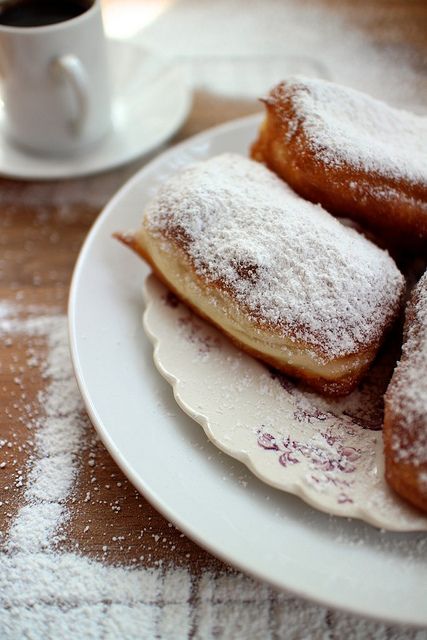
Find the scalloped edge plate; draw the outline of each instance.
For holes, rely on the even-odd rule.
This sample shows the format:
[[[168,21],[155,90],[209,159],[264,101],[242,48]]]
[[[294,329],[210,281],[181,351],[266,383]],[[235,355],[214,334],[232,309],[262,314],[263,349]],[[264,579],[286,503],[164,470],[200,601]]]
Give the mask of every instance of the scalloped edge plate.
[[[147,305],[143,318],[144,329],[155,346],[154,361],[159,371],[173,387],[175,399],[183,410],[202,426],[208,438],[224,452],[242,462],[259,478],[271,486],[300,497],[311,506],[332,515],[359,518],[372,525],[392,531],[427,531],[427,519],[389,490],[384,478],[383,443],[382,432],[365,429],[349,415],[348,406],[366,401],[364,394],[352,401],[349,397],[331,402],[314,394],[301,390],[287,378],[276,374],[235,347],[214,328],[199,318],[177,299],[151,274],[144,284],[144,297]]]

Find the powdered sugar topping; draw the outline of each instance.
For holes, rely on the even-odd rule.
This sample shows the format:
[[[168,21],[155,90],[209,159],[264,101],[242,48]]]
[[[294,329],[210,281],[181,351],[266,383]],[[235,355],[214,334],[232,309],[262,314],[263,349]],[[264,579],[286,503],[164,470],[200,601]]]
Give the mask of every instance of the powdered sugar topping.
[[[227,288],[245,309],[254,324],[269,327],[307,343],[321,359],[344,356],[379,342],[385,327],[395,314],[403,288],[403,278],[390,257],[352,229],[343,226],[319,206],[304,201],[270,171],[257,163],[235,154],[228,153],[191,166],[170,179],[146,209],[145,224],[151,233],[180,244],[198,273],[212,283],[219,283]]]
[[[396,437],[393,443],[393,447],[398,459],[403,461],[407,460],[416,465],[427,464],[427,270],[414,290],[412,299],[408,307],[406,325],[406,339],[403,346],[401,360],[398,365],[387,395],[393,412],[397,417],[403,433]]]
[[[427,144],[427,118],[394,108],[359,91],[322,80],[295,76],[275,88],[268,100],[280,105],[286,97],[290,99],[295,113],[293,119],[288,125],[288,132],[291,137],[301,126],[304,133],[304,144],[308,144],[322,162],[332,167],[349,165],[358,170],[373,172],[385,178],[404,178],[412,183],[427,188],[427,157],[425,151]]]

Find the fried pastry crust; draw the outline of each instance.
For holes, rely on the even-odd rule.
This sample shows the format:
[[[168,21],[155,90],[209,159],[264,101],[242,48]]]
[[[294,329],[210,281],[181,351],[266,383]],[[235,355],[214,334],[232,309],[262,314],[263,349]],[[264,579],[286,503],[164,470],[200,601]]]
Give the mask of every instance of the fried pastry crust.
[[[392,248],[408,248],[421,250],[427,247],[427,119],[389,106],[355,90],[318,79],[295,77],[277,85],[264,100],[266,115],[258,136],[251,149],[252,158],[265,164],[301,195],[311,201],[320,204],[335,215],[351,218],[372,230]]]
[[[327,394],[342,395],[351,391],[369,366],[398,310],[404,285],[403,278],[390,257],[355,231],[343,226],[325,211],[303,200],[269,170],[257,163],[234,154],[225,154],[186,168],[164,184],[146,209],[142,227],[131,236],[118,234],[119,238],[146,260],[164,283],[199,315],[217,327],[237,345],[250,354]]]
[[[415,506],[427,511],[427,271],[415,288],[407,307],[404,334],[404,341],[401,359],[396,368],[385,396],[384,438],[385,452],[386,478],[392,488]]]

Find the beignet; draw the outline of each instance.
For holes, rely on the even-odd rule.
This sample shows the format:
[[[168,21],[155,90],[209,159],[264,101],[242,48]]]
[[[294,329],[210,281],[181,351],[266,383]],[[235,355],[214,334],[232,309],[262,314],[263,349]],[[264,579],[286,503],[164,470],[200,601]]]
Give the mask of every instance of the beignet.
[[[369,227],[393,247],[403,246],[421,249],[427,246],[427,118],[393,108],[356,90],[319,79],[292,77],[276,86],[265,100],[266,117],[251,152],[253,158],[264,163],[304,197],[323,206],[333,214],[351,218]]]
[[[385,450],[386,478],[393,489],[416,506],[427,511],[427,271],[415,288],[407,307],[402,355],[393,375],[385,396],[384,438]]]
[[[142,226],[134,235],[118,237],[141,255],[166,285],[201,316],[215,325],[244,350],[290,375],[305,381],[314,388],[329,394],[345,394],[354,388],[376,354],[385,332],[398,312],[405,281],[390,256],[352,229],[345,227],[320,207],[302,199],[281,180],[261,164],[235,154],[227,153],[190,166],[166,181],[146,208]]]

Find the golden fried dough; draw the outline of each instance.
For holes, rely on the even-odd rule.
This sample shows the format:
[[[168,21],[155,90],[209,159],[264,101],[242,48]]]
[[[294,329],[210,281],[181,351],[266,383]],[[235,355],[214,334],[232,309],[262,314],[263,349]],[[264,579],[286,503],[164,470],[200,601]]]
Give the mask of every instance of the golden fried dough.
[[[385,448],[386,478],[393,489],[416,506],[427,511],[427,271],[415,288],[407,308],[402,356],[396,368],[385,396],[384,440]]]
[[[423,249],[427,247],[427,118],[396,109],[355,90],[318,79],[293,77],[277,85],[265,100],[266,117],[251,151],[252,158],[265,164],[300,194],[312,202],[319,203],[333,214],[351,218],[372,229],[389,245]]]
[[[118,236],[148,262],[164,283],[201,316],[219,328],[240,347],[256,357],[328,394],[346,394],[356,385],[376,354],[385,332],[398,312],[404,284],[403,278],[390,256],[355,231],[344,226],[320,207],[304,200],[261,164],[235,154],[224,154],[184,169],[166,182],[146,208],[142,227],[131,236]]]

